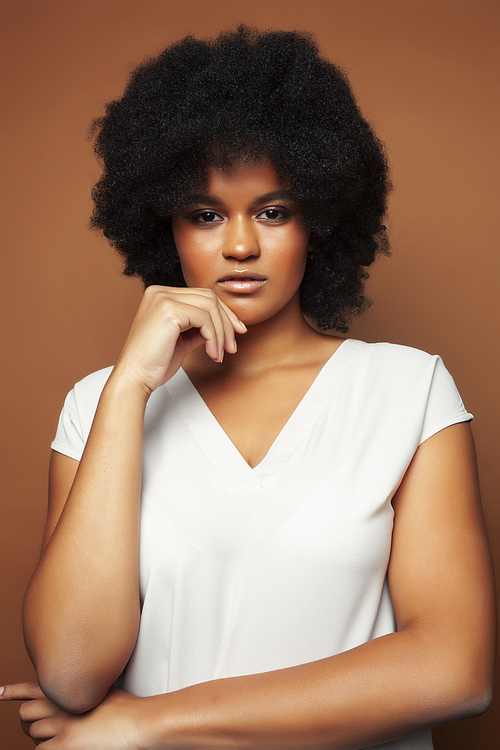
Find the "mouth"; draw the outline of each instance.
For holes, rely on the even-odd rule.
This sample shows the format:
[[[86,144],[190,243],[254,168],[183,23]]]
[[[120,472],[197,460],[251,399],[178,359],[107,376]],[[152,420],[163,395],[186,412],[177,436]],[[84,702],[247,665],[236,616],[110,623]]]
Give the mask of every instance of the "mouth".
[[[229,291],[237,293],[249,293],[261,287],[266,281],[266,277],[254,272],[246,271],[239,272],[232,272],[219,279],[217,283]]]

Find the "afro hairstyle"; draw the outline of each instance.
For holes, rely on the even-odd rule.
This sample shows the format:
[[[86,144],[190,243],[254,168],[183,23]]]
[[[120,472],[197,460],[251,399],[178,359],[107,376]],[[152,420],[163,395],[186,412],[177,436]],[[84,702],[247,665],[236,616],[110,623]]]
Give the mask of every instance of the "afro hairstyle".
[[[171,230],[171,216],[185,206],[190,194],[205,183],[211,167],[223,169],[245,162],[269,161],[298,204],[304,224],[310,231],[314,256],[308,259],[300,290],[302,310],[319,328],[347,331],[350,317],[363,311],[368,303],[364,295],[366,269],[380,252],[388,253],[388,242],[383,222],[390,185],[384,148],[360,112],[345,73],[323,57],[309,34],[286,31],[260,31],[242,25],[209,41],[187,36],[141,64],[132,73],[123,97],[107,104],[105,116],[94,120],[95,150],[103,166],[103,174],[93,191],[95,207],[91,225],[100,229],[125,260],[124,274],[140,276],[146,285],[185,286]]]

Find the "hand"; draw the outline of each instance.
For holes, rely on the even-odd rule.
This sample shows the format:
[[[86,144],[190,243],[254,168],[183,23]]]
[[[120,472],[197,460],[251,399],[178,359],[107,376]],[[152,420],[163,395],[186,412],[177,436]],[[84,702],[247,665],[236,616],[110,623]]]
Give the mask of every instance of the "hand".
[[[144,738],[137,737],[137,730],[134,719],[134,712],[141,699],[117,688],[111,688],[104,701],[94,709],[83,714],[70,714],[61,709],[44,695],[37,682],[29,682],[6,686],[2,695],[2,700],[19,700],[23,701],[19,711],[23,731],[34,740],[36,745],[42,744],[48,750],[135,750],[144,747]]]
[[[58,709],[42,692],[37,681],[7,685],[3,688],[0,697],[3,700],[15,700],[28,701],[28,703],[23,703],[19,711],[22,729],[26,735],[30,736],[30,728],[32,721],[25,720],[24,715],[24,707],[37,703],[38,704],[38,714],[40,718],[51,715]],[[40,744],[36,740],[35,744]]]
[[[195,349],[204,344],[208,356],[217,362],[221,362],[225,351],[232,353],[236,352],[235,332],[245,333],[247,329],[235,314],[209,289],[151,286],[146,289],[131,330],[114,370],[115,374],[125,374],[144,389],[147,396],[173,376],[182,364],[185,357]]]

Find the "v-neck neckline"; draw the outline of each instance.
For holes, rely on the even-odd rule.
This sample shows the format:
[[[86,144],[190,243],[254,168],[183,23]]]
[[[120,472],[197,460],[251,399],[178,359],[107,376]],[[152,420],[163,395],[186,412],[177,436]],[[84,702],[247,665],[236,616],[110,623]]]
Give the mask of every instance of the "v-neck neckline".
[[[212,413],[185,371],[181,368],[165,385],[183,421],[225,485],[245,487],[265,487],[277,470],[288,458],[299,443],[310,430],[340,384],[364,343],[353,339],[346,339],[339,346],[323,366],[279,433],[262,460],[255,467],[251,467],[246,461]]]

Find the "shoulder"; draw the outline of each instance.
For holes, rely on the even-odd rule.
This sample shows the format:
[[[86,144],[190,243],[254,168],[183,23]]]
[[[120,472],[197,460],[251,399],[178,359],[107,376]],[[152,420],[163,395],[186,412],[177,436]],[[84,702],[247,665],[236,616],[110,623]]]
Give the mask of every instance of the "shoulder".
[[[426,368],[435,366],[436,361],[440,360],[440,356],[427,353],[419,349],[404,345],[382,342],[371,343],[353,340],[354,344],[359,344],[359,351],[362,360],[364,359],[372,365],[387,369],[393,366],[401,368],[410,367]]]
[[[435,376],[436,372],[445,372],[451,378],[440,356],[428,353],[412,347],[384,342],[374,343],[369,343],[353,340],[349,340],[356,351],[354,363],[354,370],[360,378],[365,379],[373,385],[377,383],[386,387],[401,387],[406,390],[413,387],[417,384],[429,386]]]
[[[431,354],[413,347],[385,342],[370,343],[353,340],[348,340],[357,351],[355,361],[360,376],[364,376],[373,382],[394,383],[406,388],[412,387],[418,383],[429,386],[434,379],[442,377],[453,381],[440,356],[435,354]]]
[[[352,384],[357,393],[365,393],[366,400],[377,413],[381,411],[386,414],[390,411],[398,420],[420,425],[420,442],[424,440],[435,432],[453,423],[470,420],[472,416],[465,408],[452,377],[446,368],[440,356],[431,354],[411,347],[383,342],[379,343],[354,342],[360,344],[352,379]]]
[[[412,347],[384,342],[370,343],[354,339],[347,339],[341,347],[344,351],[342,357],[350,360],[351,376],[359,382],[363,382],[388,386],[392,383],[409,386],[416,382],[430,381],[437,367],[446,370],[440,357]]]

